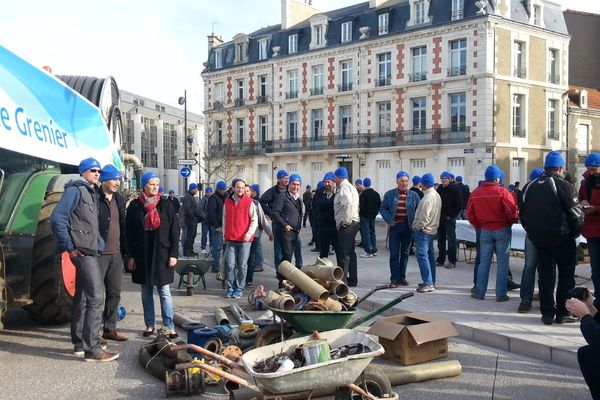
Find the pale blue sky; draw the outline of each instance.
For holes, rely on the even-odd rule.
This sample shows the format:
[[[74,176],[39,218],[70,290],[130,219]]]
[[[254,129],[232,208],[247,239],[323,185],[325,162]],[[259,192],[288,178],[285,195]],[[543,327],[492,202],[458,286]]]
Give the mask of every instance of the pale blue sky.
[[[207,53],[207,37],[215,21],[214,32],[229,41],[237,32],[249,33],[262,27],[280,23],[280,0],[101,0],[17,0],[4,3],[0,14],[0,44],[37,66],[50,65],[57,74],[91,75],[100,76],[113,75],[121,88],[175,106],[178,98],[187,88],[189,111],[202,113],[202,85],[200,75]],[[563,7],[600,13],[600,0],[562,0]],[[361,0],[313,0],[313,7],[324,11],[359,3]]]

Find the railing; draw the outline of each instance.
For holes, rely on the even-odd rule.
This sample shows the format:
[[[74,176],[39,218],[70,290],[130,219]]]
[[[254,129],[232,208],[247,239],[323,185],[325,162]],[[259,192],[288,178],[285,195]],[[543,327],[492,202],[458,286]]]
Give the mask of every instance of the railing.
[[[549,73],[548,76],[548,82],[554,84],[560,84],[560,75],[556,73]]]
[[[285,93],[285,98],[287,99],[291,99],[298,98],[298,91],[290,91]]]
[[[235,107],[240,107],[245,105],[245,99],[241,98],[236,98],[234,104]]]
[[[322,87],[318,88],[311,88],[310,90],[310,94],[311,96],[322,95],[324,92],[324,88]]]
[[[448,77],[452,77],[466,75],[466,65],[460,65],[462,66],[451,67],[447,68],[447,75]]]
[[[381,148],[421,145],[436,145],[470,143],[470,128],[466,126],[463,130],[450,128],[436,129],[410,130],[393,132],[368,134],[364,133],[328,136],[285,139],[256,142],[235,143],[211,146],[211,156],[220,157],[236,157],[286,152],[358,149]]]
[[[220,101],[214,101],[212,105],[212,109],[215,110],[220,110],[224,108],[223,103]]]
[[[377,79],[375,81],[376,86],[379,87],[387,86],[391,85],[391,76],[386,76],[388,77],[380,77]]]
[[[353,85],[350,81],[350,83],[343,84],[339,84],[338,87],[338,91],[341,92],[348,91],[352,90]]]
[[[264,95],[260,96],[257,96],[257,102],[258,104],[262,103],[266,103],[268,100],[268,96]]]
[[[560,139],[558,130],[554,129],[550,129],[548,132],[548,139],[557,140],[559,140]]]
[[[516,77],[523,79],[524,79],[527,77],[527,73],[526,68],[522,68],[522,67],[520,68],[514,68],[513,71],[513,76]]]
[[[512,136],[515,137],[525,138],[526,136],[526,130],[517,127],[512,129]]]
[[[409,82],[418,82],[427,80],[427,73],[425,72],[417,72],[415,73],[409,74]]]

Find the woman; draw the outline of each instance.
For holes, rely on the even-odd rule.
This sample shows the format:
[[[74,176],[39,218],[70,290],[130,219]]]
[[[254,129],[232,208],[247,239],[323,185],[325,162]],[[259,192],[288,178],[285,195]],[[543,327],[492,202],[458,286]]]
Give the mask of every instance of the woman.
[[[177,263],[179,239],[179,221],[171,204],[159,195],[159,186],[160,182],[158,176],[151,171],[143,175],[141,180],[143,191],[140,196],[129,204],[126,216],[126,228],[127,250],[130,257],[127,264],[128,270],[132,272],[132,282],[142,285],[141,293],[146,329],[142,332],[145,337],[152,335],[155,331],[155,317],[153,293],[153,286],[157,287],[161,305],[161,313],[164,327],[169,331],[167,335],[171,340],[179,337],[174,329],[173,316],[173,305],[169,286],[174,280],[174,268]]]

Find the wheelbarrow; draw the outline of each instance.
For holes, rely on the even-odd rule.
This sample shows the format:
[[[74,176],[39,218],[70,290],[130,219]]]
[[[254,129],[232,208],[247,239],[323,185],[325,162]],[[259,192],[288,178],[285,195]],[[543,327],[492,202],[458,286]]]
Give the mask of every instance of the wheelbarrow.
[[[335,388],[336,399],[352,399],[352,393],[356,393],[367,399],[375,400],[379,399],[363,388],[373,388],[372,382],[368,382],[365,378],[367,368],[372,368],[370,376],[379,375],[381,383],[376,386],[384,389],[377,394],[390,400],[399,398],[392,392],[390,382],[384,374],[369,365],[373,358],[384,353],[383,347],[364,333],[346,329],[339,329],[320,333],[321,339],[326,339],[332,349],[359,343],[368,347],[369,351],[280,372],[262,373],[254,371],[254,364],[275,354],[281,354],[306,342],[306,338],[298,338],[252,350],[243,355],[239,363],[195,345],[173,345],[173,351],[190,349],[207,357],[218,361],[232,372],[227,372],[206,363],[194,363],[176,364],[176,372],[167,373],[165,385],[167,395],[183,392],[191,395],[190,387],[204,393],[203,378],[206,373],[214,374],[227,380],[225,387],[230,394],[230,399],[246,399],[257,398],[262,400],[296,398],[310,399],[314,396],[320,396]],[[199,368],[202,372],[195,378],[191,372]],[[244,393],[242,387],[251,393]]]
[[[178,285],[178,289],[185,284],[188,296],[192,296],[194,292],[194,289],[201,281],[205,291],[206,287],[205,275],[211,267],[213,260],[210,258],[195,259],[191,258],[182,258],[178,259],[174,270],[178,273],[180,277]]]

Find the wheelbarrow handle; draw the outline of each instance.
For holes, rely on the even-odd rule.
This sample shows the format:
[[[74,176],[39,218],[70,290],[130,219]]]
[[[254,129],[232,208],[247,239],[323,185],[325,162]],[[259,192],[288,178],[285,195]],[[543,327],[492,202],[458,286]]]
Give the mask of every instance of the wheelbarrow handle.
[[[383,285],[379,285],[372,289],[368,292],[356,302],[353,306],[353,308],[356,308],[360,303],[364,301],[377,291],[389,288],[389,284],[381,284]]]
[[[407,292],[380,307],[373,311],[363,317],[349,323],[345,328],[352,329],[356,327],[382,313],[394,306],[405,299],[414,296],[414,292]]]

